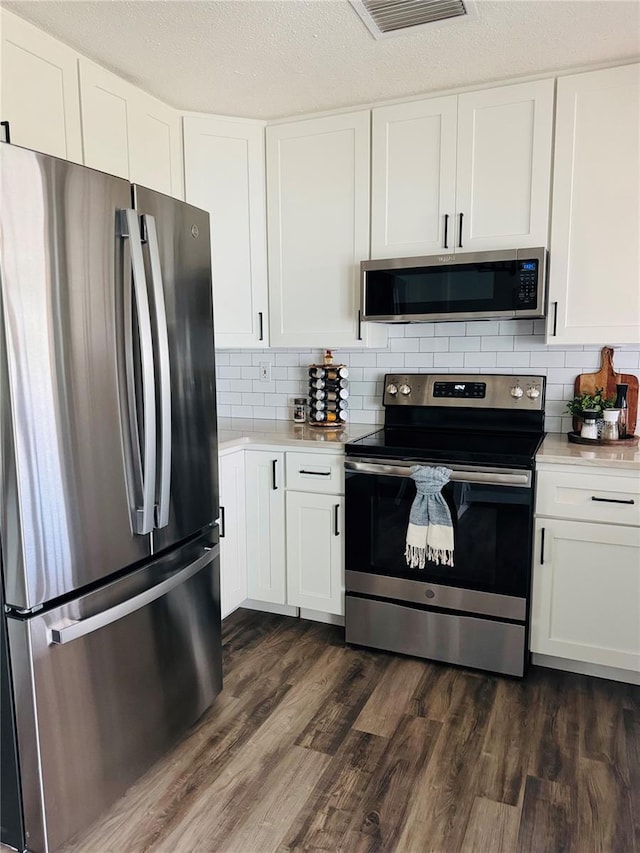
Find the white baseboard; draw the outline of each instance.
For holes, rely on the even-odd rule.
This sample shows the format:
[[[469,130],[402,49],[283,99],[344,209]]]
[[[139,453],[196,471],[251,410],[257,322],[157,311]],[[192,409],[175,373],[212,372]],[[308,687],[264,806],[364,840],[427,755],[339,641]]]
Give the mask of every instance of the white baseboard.
[[[282,605],[268,602],[264,602],[250,599],[246,599],[240,606],[249,609],[286,616],[299,617],[299,608],[289,605]]]
[[[302,618],[323,623],[344,626],[344,616],[336,615],[304,608],[300,608],[300,618]]]
[[[567,659],[532,652],[531,662],[535,665],[597,677],[636,685],[640,685],[640,672]]]

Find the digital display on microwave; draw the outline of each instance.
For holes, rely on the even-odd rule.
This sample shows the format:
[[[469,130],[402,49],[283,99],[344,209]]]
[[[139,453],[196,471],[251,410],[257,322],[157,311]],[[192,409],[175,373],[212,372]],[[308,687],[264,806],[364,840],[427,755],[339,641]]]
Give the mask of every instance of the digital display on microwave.
[[[521,269],[524,271],[535,271],[536,269],[536,262],[532,261],[530,262],[523,262],[521,265]]]

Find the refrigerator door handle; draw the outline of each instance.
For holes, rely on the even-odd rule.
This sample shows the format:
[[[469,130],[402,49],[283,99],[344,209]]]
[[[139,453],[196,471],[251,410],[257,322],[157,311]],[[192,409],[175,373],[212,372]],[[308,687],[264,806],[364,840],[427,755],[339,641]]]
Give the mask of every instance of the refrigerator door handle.
[[[79,620],[69,620],[65,625],[53,626],[47,629],[49,645],[64,645],[103,628],[146,606],[188,580],[206,566],[219,557],[221,546],[217,545],[212,548],[207,548],[203,554],[186,567],[165,580],[137,595],[115,606],[89,617]]]
[[[168,328],[156,225],[154,216],[143,214],[141,218],[149,250],[151,278],[153,320],[155,324],[160,401],[160,418],[159,431],[160,441],[158,474],[159,478],[157,501],[155,509],[155,528],[161,528],[167,526],[169,519],[172,438],[171,407],[171,385]]]
[[[155,382],[151,322],[145,275],[138,215],[134,208],[120,211],[120,236],[129,241],[133,287],[137,312],[140,359],[141,363],[143,427],[144,433],[141,466],[140,461],[136,407],[136,393],[133,367],[131,302],[130,293],[125,292],[125,337],[127,342],[127,373],[130,429],[140,481],[142,497],[142,507],[137,507],[137,498],[134,499],[133,525],[135,533],[145,535],[153,530],[155,497],[156,433],[155,396]],[[125,291],[128,277],[125,273]]]

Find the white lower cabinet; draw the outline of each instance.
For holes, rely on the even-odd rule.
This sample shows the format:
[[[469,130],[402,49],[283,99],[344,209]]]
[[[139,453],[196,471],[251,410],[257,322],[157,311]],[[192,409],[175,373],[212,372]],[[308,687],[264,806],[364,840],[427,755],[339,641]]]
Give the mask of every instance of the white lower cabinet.
[[[344,615],[344,496],[289,491],[286,497],[287,549],[287,604],[341,616]]]
[[[633,472],[620,472],[609,469],[579,469],[559,466],[558,471],[542,470],[538,476],[533,573],[530,646],[533,653],[584,664],[626,671],[640,675],[640,526],[638,522],[638,495],[640,484]]]
[[[220,507],[220,539],[221,561],[220,579],[221,587],[221,617],[225,617],[237,609],[247,597],[246,524],[246,502],[244,450],[220,457],[219,464]]]
[[[536,521],[536,556],[534,567],[531,648],[532,652],[640,672],[640,528],[540,518]]]
[[[277,604],[286,604],[285,494],[284,453],[252,450],[245,452],[247,577],[249,599]]]
[[[261,603],[299,608],[322,614],[341,617],[344,613],[344,480],[342,455],[314,452],[272,452],[264,450],[247,450],[245,454],[246,515],[244,521],[246,541],[247,590],[235,606],[248,597],[251,606],[259,607]],[[221,492],[231,491],[223,466],[225,458],[221,459]],[[223,564],[223,578],[227,572]]]

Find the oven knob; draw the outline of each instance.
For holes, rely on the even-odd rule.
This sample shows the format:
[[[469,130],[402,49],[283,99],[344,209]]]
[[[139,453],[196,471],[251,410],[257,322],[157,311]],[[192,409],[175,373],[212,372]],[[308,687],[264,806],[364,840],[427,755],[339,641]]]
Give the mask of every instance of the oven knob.
[[[540,395],[540,390],[533,386],[528,388],[527,392],[526,392],[528,397],[533,400],[537,399]]]
[[[409,385],[405,384],[404,384],[400,386],[399,390],[402,395],[407,396],[411,393],[411,389]]]
[[[510,393],[512,397],[518,399],[522,397],[524,393],[523,388],[519,385],[515,385],[510,389]]]
[[[397,395],[398,391],[398,389],[396,385],[392,383],[391,383],[387,385],[386,389],[387,393],[393,396]]]

